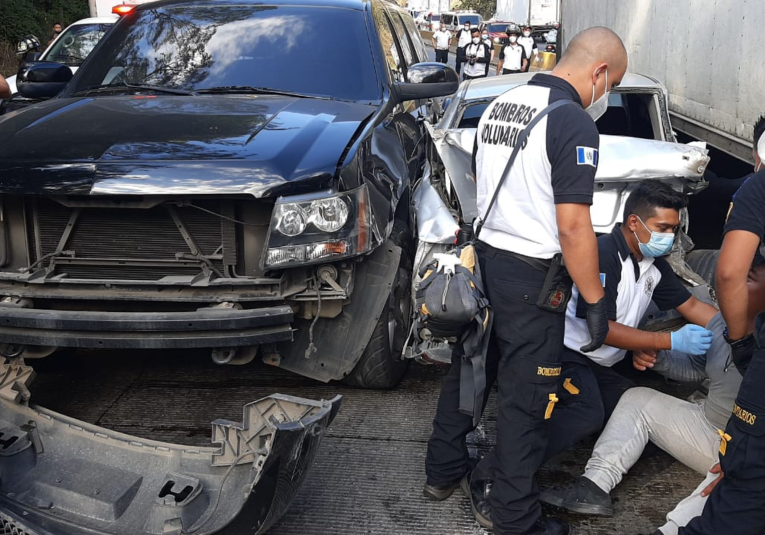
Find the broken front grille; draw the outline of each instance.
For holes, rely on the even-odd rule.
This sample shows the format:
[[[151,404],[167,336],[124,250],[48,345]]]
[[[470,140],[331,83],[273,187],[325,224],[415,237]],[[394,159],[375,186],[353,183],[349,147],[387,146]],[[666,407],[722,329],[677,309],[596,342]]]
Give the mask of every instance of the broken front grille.
[[[193,206],[170,202],[138,207],[136,203],[126,202],[123,208],[119,202],[92,206],[92,201],[65,199],[62,203],[46,198],[26,198],[25,203],[26,232],[31,270],[48,269],[48,278],[59,276],[71,279],[126,280],[149,281],[170,277],[201,278],[232,277],[237,263],[237,224],[230,220],[236,218],[238,202],[231,200],[193,200]]]

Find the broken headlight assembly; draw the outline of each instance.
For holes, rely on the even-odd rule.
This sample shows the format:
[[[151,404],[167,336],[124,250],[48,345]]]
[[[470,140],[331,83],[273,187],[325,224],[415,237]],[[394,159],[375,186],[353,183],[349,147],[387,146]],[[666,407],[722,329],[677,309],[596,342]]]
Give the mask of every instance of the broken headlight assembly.
[[[267,240],[267,244],[262,261],[264,268],[278,268],[315,263],[358,255],[367,252],[371,246],[370,228],[371,224],[371,215],[367,189],[365,185],[348,192],[338,193],[327,191],[295,196],[278,197],[273,210]]]

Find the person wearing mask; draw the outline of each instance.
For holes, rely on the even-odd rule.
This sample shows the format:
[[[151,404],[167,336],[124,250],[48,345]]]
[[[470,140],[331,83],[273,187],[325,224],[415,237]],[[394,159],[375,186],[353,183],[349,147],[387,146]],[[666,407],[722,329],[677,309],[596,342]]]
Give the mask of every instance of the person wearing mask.
[[[434,21],[433,25],[434,31],[430,40],[435,51],[435,61],[443,63],[447,63],[450,43],[452,37],[450,32],[446,29],[440,27],[440,23]]]
[[[603,344],[608,332],[608,311],[599,275],[597,243],[590,216],[600,137],[593,121],[604,112],[612,85],[620,82],[627,68],[627,54],[621,39],[608,28],[596,27],[583,31],[572,40],[562,61],[548,74],[538,73],[527,83],[502,94],[488,106],[479,123],[474,151],[478,212],[484,215],[495,193],[498,200],[483,225],[476,246],[484,285],[495,316],[486,361],[486,393],[498,383],[497,441],[489,473],[494,482],[489,498],[489,520],[495,534],[570,534],[566,523],[542,516],[536,474],[547,450],[550,415],[558,388],[565,324],[566,293],[571,294],[571,281],[564,277],[552,292],[541,293],[549,272],[564,263],[578,288],[591,339],[580,350],[591,353]],[[461,358],[456,356],[443,383],[426,457],[427,481],[422,493],[431,500],[444,500],[462,483],[463,490],[470,485],[471,466],[465,438],[473,428],[473,417],[459,411]],[[549,112],[529,134],[501,189],[497,190],[520,131],[551,104],[562,101],[566,104]]]
[[[720,439],[717,429],[725,428],[742,376],[730,363],[730,351],[723,337],[725,325],[721,315],[714,307],[690,296],[664,258],[652,256],[669,250],[675,234],[653,232],[644,244],[641,220],[651,229],[666,230],[665,225],[680,224],[680,211],[686,204],[685,196],[658,180],[643,181],[627,200],[625,214],[633,212],[613,235],[599,237],[601,272],[605,278],[607,299],[614,291],[612,279],[617,279],[615,311],[618,325],[611,324],[606,344],[633,350],[633,366],[639,370],[652,369],[670,379],[691,383],[710,379],[708,398],[700,404],[682,400],[649,388],[632,388],[624,392],[611,388],[616,407],[596,445],[584,473],[570,484],[541,492],[541,501],[578,513],[609,516],[614,512],[610,493],[639,458],[648,442],[652,442],[689,467],[704,475],[716,461]],[[558,413],[563,425],[552,424],[560,434],[554,434],[565,447],[578,437],[569,438],[570,434],[584,435],[583,429],[598,430],[597,419],[587,415],[599,412],[588,391],[593,377],[587,377],[585,369],[571,368],[564,363],[561,396],[572,393],[566,389],[573,385],[576,393],[561,400],[564,405]],[[635,328],[647,306],[646,298],[651,299],[662,309],[675,308],[690,324],[673,333],[644,332]],[[678,527],[702,511],[703,503],[689,499],[670,514],[661,535],[677,535]],[[765,305],[765,284],[753,283],[749,289],[759,305]],[[580,407],[579,415],[564,406],[568,399]],[[643,286],[654,279],[650,297]],[[638,268],[641,274],[639,278],[624,278],[627,273],[636,273]],[[615,274],[613,269],[618,263],[627,269]],[[627,253],[626,267],[621,252]],[[569,309],[567,336],[571,318]],[[604,394],[603,406],[609,402]],[[594,378],[602,377],[595,371]]]
[[[47,45],[48,47],[55,40],[62,31],[63,29],[61,23],[57,22],[53,24],[52,30],[53,28],[53,33],[51,36]]]
[[[490,62],[485,64],[485,76],[488,76],[490,65],[494,59],[495,51],[494,44],[489,36],[488,29],[484,28],[481,32],[481,39],[483,43],[487,46],[490,51]]]
[[[518,38],[518,43],[522,45],[525,51],[528,60],[527,66],[523,72],[528,72],[532,61],[534,56],[538,55],[538,48],[536,42],[532,36],[531,28],[527,26],[523,30],[522,37]]]
[[[528,60],[524,48],[517,42],[519,33],[517,27],[508,27],[507,31],[508,39],[508,43],[503,45],[500,53],[497,68],[497,75],[504,74],[512,74],[525,72],[528,64]]]
[[[724,237],[717,264],[716,289],[721,311],[727,325],[724,337],[731,348],[731,361],[745,375],[733,406],[733,413],[721,435],[720,462],[710,472],[716,477],[704,492],[711,492],[702,513],[679,530],[680,535],[714,535],[722,533],[734,533],[738,535],[759,535],[765,531],[765,387],[765,315],[760,311],[752,327],[748,317],[751,308],[747,287],[750,270],[754,262],[763,258],[759,253],[765,233],[765,170],[762,165],[765,154],[765,135],[755,130],[754,146],[755,173],[746,180],[734,197],[724,231]]]
[[[0,74],[0,99],[6,99],[12,96],[9,84],[6,81],[4,77]]]
[[[459,77],[462,66],[465,61],[465,49],[470,44],[472,39],[471,26],[470,22],[466,21],[462,29],[459,30],[455,36],[456,44],[457,47],[456,52],[455,71]]]
[[[464,79],[467,80],[486,77],[488,71],[487,67],[490,61],[491,53],[489,47],[481,38],[481,33],[478,27],[473,27],[471,42],[465,49],[465,63],[463,69]]]

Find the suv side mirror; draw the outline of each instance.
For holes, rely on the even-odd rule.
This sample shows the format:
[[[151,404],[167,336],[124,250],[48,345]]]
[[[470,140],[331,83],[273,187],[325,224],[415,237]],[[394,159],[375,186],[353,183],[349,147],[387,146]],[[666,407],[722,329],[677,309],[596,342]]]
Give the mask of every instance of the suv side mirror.
[[[19,70],[17,77],[17,90],[24,98],[41,99],[46,99],[54,97],[63,89],[73,76],[72,70],[68,67],[59,63],[51,62],[40,62],[38,63],[24,63]]]
[[[456,92],[459,85],[459,77],[453,68],[445,64],[434,62],[413,64],[408,70],[408,83],[398,82],[394,83],[393,90],[396,99],[400,101],[419,100],[447,96]]]

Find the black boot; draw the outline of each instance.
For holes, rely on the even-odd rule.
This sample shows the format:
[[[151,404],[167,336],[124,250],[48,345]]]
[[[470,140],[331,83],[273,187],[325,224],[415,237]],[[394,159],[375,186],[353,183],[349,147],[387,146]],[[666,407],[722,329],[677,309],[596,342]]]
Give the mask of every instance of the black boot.
[[[456,488],[460,486],[460,480],[444,485],[433,485],[425,484],[423,488],[423,496],[427,499],[433,501],[443,501],[451,496]]]
[[[469,497],[473,514],[477,522],[483,527],[487,529],[493,529],[493,525],[490,516],[489,495],[492,483],[490,479],[485,479],[477,480],[471,478],[471,474],[467,474],[463,479],[461,483],[461,487],[465,495]]]
[[[571,484],[564,486],[552,488],[542,492],[540,496],[540,501],[576,513],[590,515],[613,516],[613,509],[611,497],[593,482],[581,475]]]

